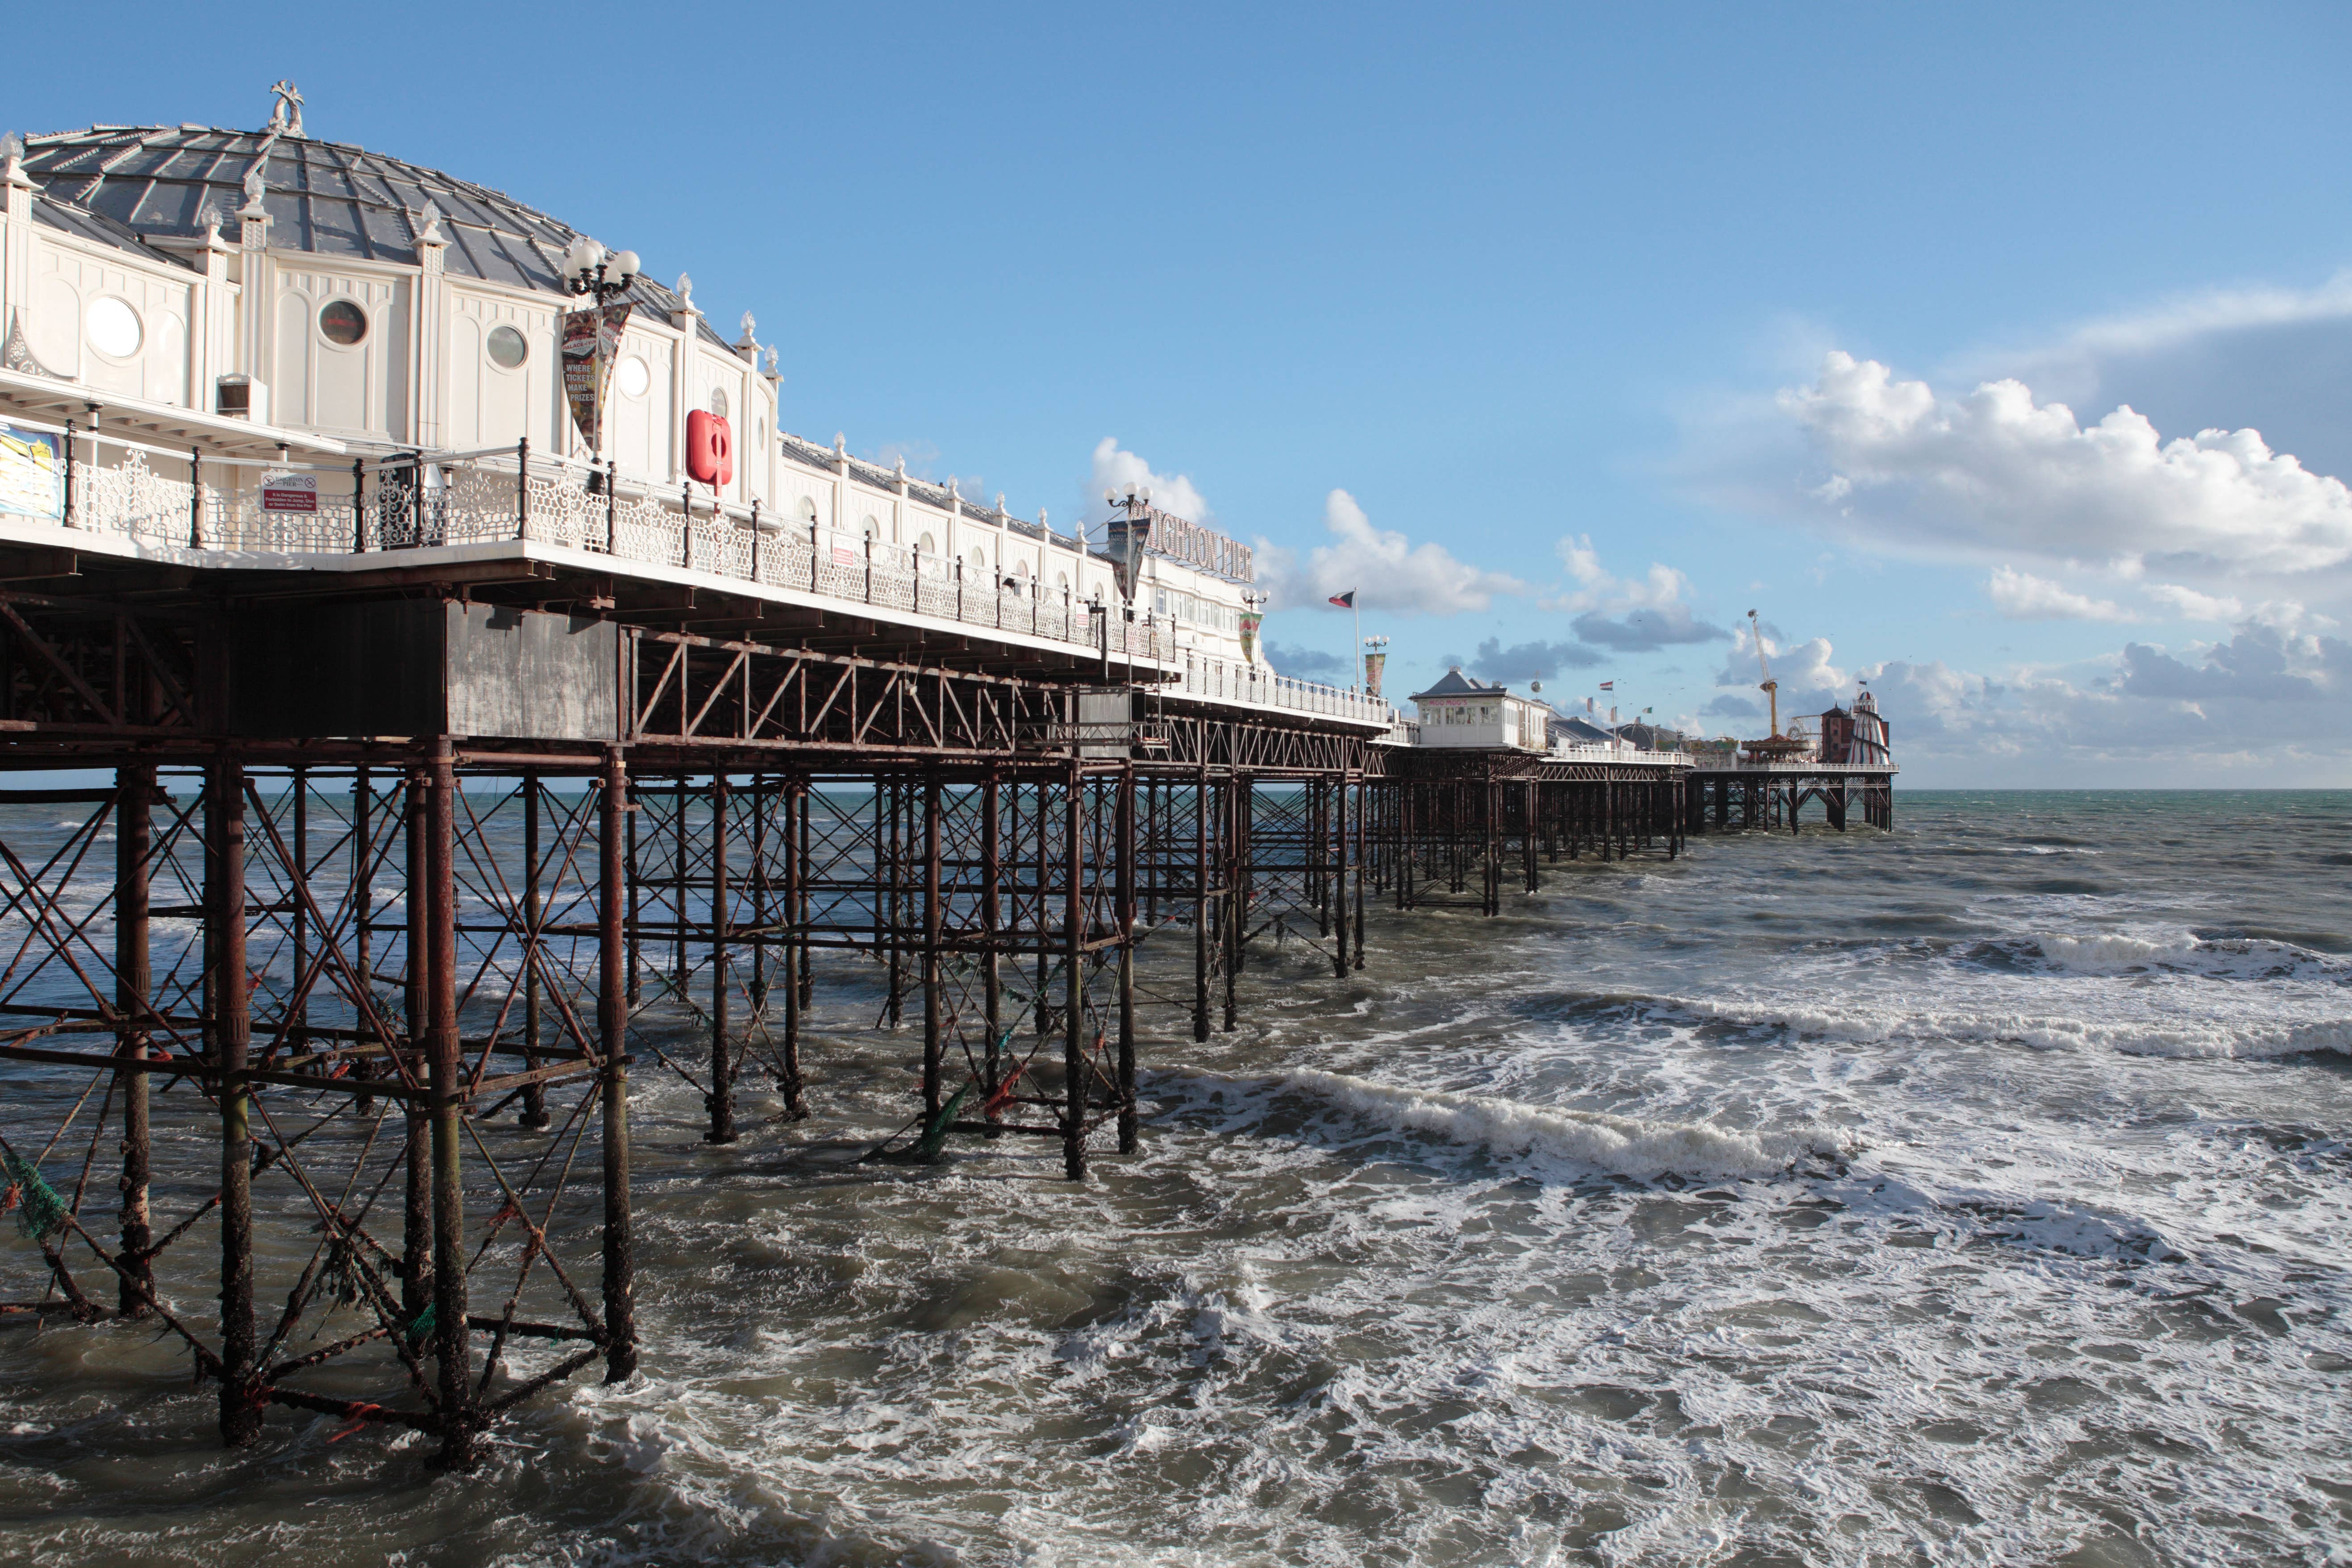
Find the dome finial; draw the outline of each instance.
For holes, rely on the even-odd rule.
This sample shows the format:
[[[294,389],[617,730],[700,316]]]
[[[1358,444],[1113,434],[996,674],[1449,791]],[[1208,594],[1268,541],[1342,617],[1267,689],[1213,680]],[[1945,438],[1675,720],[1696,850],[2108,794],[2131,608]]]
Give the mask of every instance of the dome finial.
[[[280,79],[268,89],[277,97],[268,129],[299,136],[304,136],[302,114],[303,97],[289,79]]]

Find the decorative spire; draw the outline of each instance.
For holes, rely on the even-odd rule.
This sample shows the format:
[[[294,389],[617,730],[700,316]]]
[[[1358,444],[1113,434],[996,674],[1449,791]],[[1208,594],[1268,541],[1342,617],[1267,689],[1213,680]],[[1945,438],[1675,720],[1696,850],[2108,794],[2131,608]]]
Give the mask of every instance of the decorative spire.
[[[417,219],[417,239],[421,245],[446,245],[449,241],[441,227],[445,216],[436,201],[429,196]]]
[[[682,308],[688,310],[693,310],[692,295],[693,283],[689,274],[681,272],[677,280],[674,290],[680,299]]]
[[[11,131],[0,135],[0,163],[13,163],[22,159],[26,153],[26,140],[20,132]]]
[[[302,113],[303,97],[289,79],[280,79],[268,89],[277,97],[268,129],[297,136],[304,136]]]
[[[776,346],[771,345],[765,350],[766,361],[765,374],[772,378],[779,376],[779,353]]]
[[[266,169],[267,153],[257,158],[241,179],[246,200],[240,211],[240,216],[261,217],[266,216],[264,198],[266,188]]]

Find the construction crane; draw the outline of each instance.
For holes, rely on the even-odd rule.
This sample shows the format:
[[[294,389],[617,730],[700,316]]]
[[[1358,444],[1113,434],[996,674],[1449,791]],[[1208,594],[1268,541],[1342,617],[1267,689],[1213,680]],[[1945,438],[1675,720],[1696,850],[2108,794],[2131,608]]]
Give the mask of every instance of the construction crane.
[[[1780,735],[1777,713],[1777,681],[1771,677],[1766,658],[1759,626],[1757,622],[1758,612],[1752,608],[1747,613],[1751,624],[1751,634],[1759,658],[1762,678],[1759,688],[1767,696],[1770,708],[1770,727],[1767,734],[1776,738]]]

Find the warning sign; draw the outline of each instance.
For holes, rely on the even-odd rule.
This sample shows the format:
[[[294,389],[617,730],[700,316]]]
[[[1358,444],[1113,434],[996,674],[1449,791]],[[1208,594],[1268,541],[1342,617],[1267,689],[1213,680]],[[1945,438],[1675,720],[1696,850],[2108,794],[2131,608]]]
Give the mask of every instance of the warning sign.
[[[262,506],[265,512],[315,513],[319,510],[318,480],[314,475],[283,474],[264,477],[262,491]]]

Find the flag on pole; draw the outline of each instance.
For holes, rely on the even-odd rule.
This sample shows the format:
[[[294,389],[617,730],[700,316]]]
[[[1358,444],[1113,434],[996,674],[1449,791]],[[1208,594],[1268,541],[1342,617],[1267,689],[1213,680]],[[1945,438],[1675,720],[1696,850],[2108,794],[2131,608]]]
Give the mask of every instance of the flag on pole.
[[[1610,681],[1603,681],[1599,684],[1599,689],[1604,691],[1613,690],[1613,680]]]
[[[1328,602],[1335,606],[1354,609],[1357,590],[1349,590],[1343,594],[1331,596]]]

